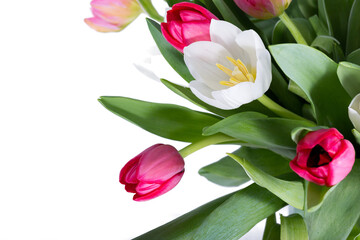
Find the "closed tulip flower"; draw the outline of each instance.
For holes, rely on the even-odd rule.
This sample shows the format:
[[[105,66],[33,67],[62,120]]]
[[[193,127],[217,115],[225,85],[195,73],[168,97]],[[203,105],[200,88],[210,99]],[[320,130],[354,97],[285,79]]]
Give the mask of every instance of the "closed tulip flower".
[[[184,174],[184,161],[182,157],[179,153],[173,146],[161,144],[157,144],[150,147],[129,161],[121,170],[119,180],[121,184],[124,184],[127,192],[135,193],[133,199],[136,201],[143,201],[155,198],[167,192],[176,186]]]
[[[196,4],[187,2],[182,2],[177,4],[176,4],[167,12],[166,17],[166,22],[162,23],[161,26],[162,33],[166,40],[171,44],[177,49],[182,52],[183,48],[194,42],[199,41],[210,41],[209,27],[210,25],[211,19],[219,19],[206,9]]]
[[[343,135],[335,128],[328,129],[322,129],[315,131],[309,132],[304,138],[300,140],[297,146],[297,155],[290,163],[290,167],[301,177],[307,180],[315,183],[319,185],[333,186],[343,180],[350,172],[355,161],[355,151],[353,146],[350,141],[344,139]]]
[[[238,6],[241,9],[246,13],[251,16],[260,19],[269,19],[278,16],[284,12],[290,4],[292,0],[235,0],[235,2]]]
[[[136,0],[91,0],[91,9],[94,17],[84,19],[85,23],[92,28],[97,31],[102,32],[115,32],[120,31],[137,18],[138,15],[142,12],[141,8],[139,4]]]
[[[354,126],[357,131],[360,131],[360,93],[357,95],[356,95],[350,104],[348,108],[348,111],[349,117]]]

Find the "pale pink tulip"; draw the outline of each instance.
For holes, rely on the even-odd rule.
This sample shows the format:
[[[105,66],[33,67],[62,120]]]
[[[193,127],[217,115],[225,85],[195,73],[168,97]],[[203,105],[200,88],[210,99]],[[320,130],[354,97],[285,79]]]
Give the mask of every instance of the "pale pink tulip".
[[[113,32],[120,31],[133,21],[142,12],[141,8],[139,4],[136,0],[91,0],[91,9],[94,17],[90,18],[87,18],[84,20],[87,25],[99,32]]]
[[[269,19],[278,16],[284,12],[290,4],[292,0],[234,0],[237,5],[241,9],[246,13],[251,16],[260,19]]]

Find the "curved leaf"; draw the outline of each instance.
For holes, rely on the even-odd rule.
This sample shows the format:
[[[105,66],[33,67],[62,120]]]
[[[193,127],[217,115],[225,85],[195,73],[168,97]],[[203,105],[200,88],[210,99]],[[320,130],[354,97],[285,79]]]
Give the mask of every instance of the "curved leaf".
[[[306,225],[302,217],[298,214],[294,214],[287,217],[281,216],[281,240],[307,240],[309,239],[307,231]]]
[[[355,64],[360,65],[360,48],[356,50],[351,53],[347,56],[347,61],[351,62]]]
[[[350,96],[352,98],[356,96],[356,95],[360,93],[360,66],[352,63],[346,62],[340,62],[337,71],[338,76],[342,85],[347,92]]]
[[[295,149],[296,145],[291,138],[291,132],[294,128],[301,127],[313,127],[307,121],[295,120],[280,118],[270,118],[262,114],[254,112],[243,112],[231,116],[205,129],[204,130],[204,135],[212,135],[216,133],[221,132],[230,136],[249,143],[267,148],[276,148]]]
[[[306,94],[311,101],[318,124],[322,125],[335,127],[348,138],[350,133],[351,125],[350,121],[347,117],[347,108],[351,100],[351,99],[341,85],[336,73],[338,65],[321,52],[313,48],[299,44],[282,44],[278,45],[270,46],[270,51],[280,67],[288,77],[297,83]]]
[[[274,194],[287,203],[296,208],[300,209],[304,209],[304,187],[301,182],[289,181],[282,180],[274,177],[268,174],[256,167],[248,161],[233,154],[227,154],[239,163],[244,169],[252,180],[259,185],[267,189]]]
[[[250,180],[248,176],[242,167],[235,161],[230,157],[228,156],[223,158],[216,162],[204,167],[199,170],[199,174],[205,177],[210,181],[223,186],[237,186],[246,182]],[[241,148],[233,152],[233,154],[246,159],[252,163],[257,167],[267,173],[273,176],[279,176],[288,173],[292,172],[289,166],[289,159],[283,157],[271,151],[264,149],[246,147],[242,146]]]
[[[164,104],[148,102],[122,97],[113,97],[103,96],[98,100],[105,108],[117,115],[127,120],[152,133],[162,137],[174,140],[189,142],[197,141],[203,138],[202,133],[202,129],[207,126],[212,125],[220,120],[218,117],[210,114],[199,112],[181,106],[170,104]]]
[[[354,51],[359,48],[360,48],[360,39],[359,35],[360,31],[360,0],[353,0],[354,2],[352,6],[349,18],[347,34],[347,46],[346,51],[348,54]]]
[[[277,211],[283,207],[285,203],[267,190],[256,185],[254,183],[248,187],[241,190],[232,196],[210,214],[201,225],[191,239],[198,240],[217,240],[221,239],[232,240],[237,240],[247,232],[259,222]]]

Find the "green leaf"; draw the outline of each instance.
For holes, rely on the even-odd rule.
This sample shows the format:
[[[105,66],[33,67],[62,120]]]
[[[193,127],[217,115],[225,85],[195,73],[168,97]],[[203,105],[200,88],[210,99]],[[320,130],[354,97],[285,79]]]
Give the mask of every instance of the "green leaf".
[[[334,47],[335,45],[339,45],[341,43],[334,38],[330,36],[324,35],[318,35],[311,44],[311,46],[320,50],[328,55],[330,55],[332,52],[333,54]]]
[[[274,194],[287,203],[294,207],[299,209],[303,209],[304,205],[304,187],[301,182],[289,181],[282,180],[274,177],[268,174],[256,167],[248,161],[233,154],[227,154],[239,163],[244,169],[247,173],[250,178],[257,184],[267,189]]]
[[[351,10],[349,18],[347,36],[347,47],[345,52],[350,53],[360,48],[360,39],[359,35],[360,31],[360,0],[354,0]]]
[[[241,190],[232,196],[210,214],[198,229],[191,239],[195,239],[218,240],[222,239],[231,240],[237,240],[247,232],[259,222],[277,211],[283,207],[285,203],[267,190],[256,185],[252,184],[251,186]]]
[[[312,212],[317,210],[321,206],[324,201],[334,189],[335,189],[336,185],[332,187],[320,186],[314,183],[310,182],[308,184],[307,203],[308,212]]]
[[[347,34],[348,28],[347,30],[349,16],[352,5],[354,0],[321,0],[324,5],[324,9],[326,13],[327,21],[328,26],[330,31],[330,35],[338,39],[341,44],[343,50],[345,50]]]
[[[298,6],[302,13],[305,17],[305,18],[309,18],[314,15],[317,14],[318,8],[317,4],[317,0],[298,0],[297,2]]]
[[[355,138],[357,143],[360,145],[360,132],[355,129],[353,129],[352,132]]]
[[[223,158],[216,162],[204,167],[199,170],[199,174],[205,177],[210,181],[223,186],[237,186],[246,182],[250,180],[248,176],[241,166],[235,161],[230,157],[228,156]],[[289,159],[283,157],[271,151],[264,149],[245,147],[243,146],[237,150],[233,152],[233,154],[246,159],[263,171],[273,176],[280,176],[284,174],[292,172],[289,166]]]
[[[338,65],[321,52],[313,48],[299,44],[283,44],[279,45],[269,46],[273,56],[285,74],[297,84],[304,91],[311,102],[314,109],[316,118],[319,125],[330,126],[335,127],[347,137],[349,136],[351,125],[350,120],[346,116],[348,115],[347,108],[351,100],[351,99],[341,85],[336,73]]]
[[[262,240],[279,240],[280,238],[280,225],[276,223],[276,215],[274,214],[267,218],[264,232]]]
[[[351,53],[347,56],[347,61],[351,62],[355,64],[360,65],[360,48],[356,50]]]
[[[169,43],[167,41],[163,36],[161,32],[160,25],[156,22],[150,19],[147,19],[147,21],[148,27],[161,53],[164,57],[166,60],[177,73],[188,82],[192,81],[194,79],[188,69],[184,61],[183,54],[181,53],[177,50]]]
[[[113,97],[103,96],[98,100],[105,108],[117,115],[152,133],[162,137],[174,140],[189,142],[197,141],[203,138],[202,133],[202,129],[219,121],[220,118],[210,114],[195,111],[178,105],[147,102],[129,98],[121,97]]]
[[[350,96],[352,98],[356,96],[356,95],[360,93],[360,66],[352,63],[346,62],[340,62],[337,71],[338,76],[342,85],[347,92]]]
[[[148,232],[134,239],[135,240],[179,240],[190,239],[196,230],[201,224],[216,208],[220,206],[235,193],[233,193],[212,201],[188,213],[181,216],[170,222]]]
[[[138,0],[140,4],[141,5],[143,10],[152,18],[158,21],[163,22],[164,20],[163,16],[160,15],[152,4],[152,1],[150,0]]]
[[[204,135],[206,136],[221,132],[238,139],[258,146],[262,146],[266,148],[276,148],[295,149],[296,145],[291,138],[291,132],[294,128],[301,127],[311,127],[312,125],[305,121],[280,118],[270,118],[262,114],[254,112],[245,112],[233,115],[205,129],[204,130]]]
[[[281,216],[281,240],[307,240],[309,239],[307,231],[306,225],[302,217],[298,214],[294,214],[287,217]]]
[[[293,129],[291,133],[291,137],[294,142],[297,143],[309,132],[311,131],[315,131],[321,129],[328,128],[326,127],[321,126],[318,126],[314,127],[301,127]]]
[[[262,113],[267,115],[274,116],[275,116],[273,112],[272,112],[257,101],[254,101],[247,104],[242,105],[240,108],[232,110],[223,110],[212,106],[205,103],[195,96],[188,87],[181,86],[164,79],[161,79],[161,82],[167,87],[175,93],[182,97],[199,106],[203,108],[220,116],[227,117],[235,114],[240,112],[249,111],[254,111]]]
[[[306,220],[310,239],[338,239],[346,239],[360,215],[360,192],[358,188],[360,184],[360,172],[359,159],[357,159],[353,168],[349,175],[341,182],[335,188],[324,201],[321,207],[316,211],[306,214]]]
[[[272,37],[272,43],[274,44],[283,43],[287,43],[291,42],[295,43],[296,42],[289,30],[281,20],[279,20],[275,26]],[[307,19],[299,18],[294,18],[296,19],[292,19],[292,20],[299,30],[307,42],[311,42],[315,39],[316,35],[316,34],[312,27],[310,23]]]

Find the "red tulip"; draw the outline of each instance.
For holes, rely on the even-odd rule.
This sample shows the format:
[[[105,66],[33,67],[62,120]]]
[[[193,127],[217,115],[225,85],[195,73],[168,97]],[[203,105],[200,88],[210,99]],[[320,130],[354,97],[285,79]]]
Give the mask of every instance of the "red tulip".
[[[201,41],[210,41],[210,35],[209,31],[211,19],[219,19],[206,9],[196,4],[187,2],[182,2],[174,5],[167,13],[166,18],[167,22],[161,23],[161,27],[162,33],[166,40],[177,49],[183,53],[183,48],[189,45],[194,42]]]
[[[355,151],[353,146],[350,141],[344,139],[343,135],[335,128],[328,129],[322,129],[308,133],[304,138],[300,140],[297,146],[297,156],[290,162],[290,166],[298,175],[307,180],[315,183],[319,185],[333,186],[343,180],[350,172],[355,161]]]
[[[179,153],[173,146],[161,144],[157,144],[148,148],[128,162],[121,170],[119,179],[120,183],[125,185],[125,190],[128,192],[135,193],[133,199],[136,201],[143,201],[155,198],[169,191],[177,185],[184,173],[184,161],[182,157]]]

